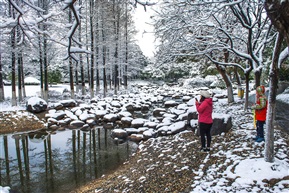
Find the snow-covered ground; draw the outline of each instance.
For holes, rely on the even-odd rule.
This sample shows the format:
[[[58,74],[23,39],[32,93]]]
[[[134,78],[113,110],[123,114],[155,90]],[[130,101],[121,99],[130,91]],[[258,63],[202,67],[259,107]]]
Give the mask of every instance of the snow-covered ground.
[[[274,152],[276,153],[274,162],[272,163],[265,162],[264,157],[264,142],[260,143],[255,143],[250,139],[254,136],[253,123],[244,122],[244,113],[240,113],[239,117],[237,116],[240,111],[240,102],[229,106],[229,109],[223,109],[227,105],[226,98],[218,101],[214,107],[214,112],[218,113],[223,112],[235,114],[234,124],[238,124],[233,132],[234,135],[240,135],[245,143],[241,143],[233,140],[228,142],[229,146],[231,146],[234,152],[221,150],[222,145],[220,141],[213,144],[213,149],[217,150],[210,154],[209,153],[203,161],[204,164],[212,158],[210,157],[219,157],[223,159],[225,158],[223,165],[212,165],[204,172],[201,164],[199,170],[193,171],[196,175],[195,179],[192,179],[192,192],[245,192],[249,190],[245,187],[252,188],[250,191],[254,192],[258,192],[266,190],[266,192],[289,192],[289,151],[283,138],[279,134],[274,144],[277,146],[282,147],[282,151]],[[7,101],[0,103],[0,111],[15,111],[25,109],[25,106],[12,107],[8,99]],[[32,96],[39,96],[39,86],[27,86],[26,91],[27,97]],[[265,179],[270,181],[272,179],[280,179],[274,188],[266,187]],[[5,86],[5,95],[7,99],[11,98],[11,86]],[[50,88],[61,92],[69,86],[65,85],[58,85],[60,86]],[[9,188],[0,186],[0,193],[6,193]],[[234,179],[230,187],[224,185],[228,184],[228,179]],[[140,151],[147,151],[144,146],[140,145]],[[218,173],[222,167],[227,168],[222,173]],[[183,141],[180,137],[176,137],[175,140],[179,140]],[[182,169],[190,168],[188,166],[184,165]],[[174,91],[177,89],[182,90],[182,87],[176,88],[175,86]],[[221,176],[221,178],[215,179],[216,175]],[[249,144],[253,144],[253,148],[248,145]],[[219,94],[226,91],[219,91]],[[243,155],[239,157],[238,153]],[[153,141],[157,139],[149,139]],[[170,86],[165,89],[170,89]],[[244,160],[244,154],[246,154],[245,158]],[[240,100],[236,98],[237,101]]]
[[[11,86],[4,86],[4,90],[5,100],[4,102],[0,102],[0,111],[7,111],[24,110],[26,109],[25,102],[25,101],[20,103],[19,105],[12,107],[10,101],[12,97],[12,91]],[[26,97],[28,98],[36,96],[38,97],[41,96],[40,90],[40,86],[38,85],[25,85],[25,87]],[[50,86],[49,89],[57,92],[62,93],[65,89],[69,89],[69,85],[68,85],[62,84],[64,85],[58,85]],[[16,85],[16,93],[18,97],[18,88]],[[33,83],[35,82],[31,82],[29,83]]]

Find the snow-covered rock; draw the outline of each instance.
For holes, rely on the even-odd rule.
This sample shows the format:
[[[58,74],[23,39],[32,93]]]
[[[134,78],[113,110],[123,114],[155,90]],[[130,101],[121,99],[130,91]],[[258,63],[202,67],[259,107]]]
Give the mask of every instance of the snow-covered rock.
[[[26,107],[27,111],[34,113],[39,113],[44,111],[47,110],[47,105],[46,101],[38,97],[33,97],[29,98],[26,104]]]
[[[76,127],[77,128],[81,128],[85,123],[83,121],[77,120],[73,120],[75,121],[70,122],[70,126]]]
[[[69,100],[61,100],[60,102],[63,106],[64,107],[73,107],[77,106],[77,102],[76,101],[72,99],[67,99]]]
[[[137,142],[137,143],[143,140],[144,138],[143,134],[133,134],[129,136],[128,137],[128,138],[130,141]]]
[[[131,126],[137,128],[144,126],[144,123],[147,121],[145,119],[141,118],[137,118],[133,120],[132,119]]]
[[[123,139],[127,138],[128,135],[126,131],[122,129],[113,129],[111,133],[111,137],[114,138],[118,138]]]
[[[168,100],[170,101],[166,101],[164,104],[166,108],[170,107],[174,107],[178,105],[178,102],[177,102],[173,100]]]
[[[109,113],[111,114],[108,114],[104,115],[103,120],[107,122],[115,122],[118,118],[119,117],[115,114]]]

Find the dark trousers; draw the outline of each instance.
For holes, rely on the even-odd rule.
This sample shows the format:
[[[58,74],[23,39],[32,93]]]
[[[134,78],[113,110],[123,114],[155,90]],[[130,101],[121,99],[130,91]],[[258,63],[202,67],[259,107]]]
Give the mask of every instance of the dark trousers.
[[[265,121],[259,121],[258,119],[256,124],[257,130],[257,137],[264,138],[264,127]]]
[[[211,130],[212,124],[201,123],[199,124],[200,130],[201,142],[202,148],[209,147],[210,147],[211,143]],[[207,147],[206,144],[206,139],[207,141]]]

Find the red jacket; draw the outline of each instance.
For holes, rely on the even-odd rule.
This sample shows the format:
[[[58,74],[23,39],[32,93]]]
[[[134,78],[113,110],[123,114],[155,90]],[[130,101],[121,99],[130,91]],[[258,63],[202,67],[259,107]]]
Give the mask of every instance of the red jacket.
[[[209,124],[213,123],[212,115],[213,107],[213,103],[212,98],[206,98],[203,102],[199,103],[200,102],[196,102],[196,108],[199,115],[199,117],[198,119],[200,123],[204,123]]]
[[[260,109],[256,109],[255,112],[256,120],[261,121],[266,121],[267,107],[268,102],[267,101],[266,97],[262,96],[260,97],[258,97],[257,100],[256,104],[259,105],[260,105],[261,101],[260,103],[260,100],[265,100],[266,104],[265,107],[264,107]]]

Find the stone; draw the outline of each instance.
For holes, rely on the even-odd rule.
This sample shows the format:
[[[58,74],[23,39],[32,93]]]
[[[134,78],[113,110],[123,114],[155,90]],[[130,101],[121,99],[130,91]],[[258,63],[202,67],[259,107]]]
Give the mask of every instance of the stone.
[[[81,128],[85,123],[83,121],[77,120],[73,120],[75,121],[70,122],[70,126],[76,127],[77,128]]]
[[[112,138],[118,138],[123,139],[127,138],[128,135],[126,131],[122,129],[113,129],[111,135]]]
[[[64,106],[62,107],[76,107],[77,105],[76,101],[72,99],[67,99],[69,100],[63,100],[59,102]]]
[[[29,98],[26,104],[26,107],[27,111],[34,113],[39,113],[43,112],[47,110],[47,105],[46,101],[38,97],[33,97]]]
[[[141,134],[133,134],[129,136],[128,137],[129,140],[137,143],[141,141],[142,139],[143,141],[144,136]]]

